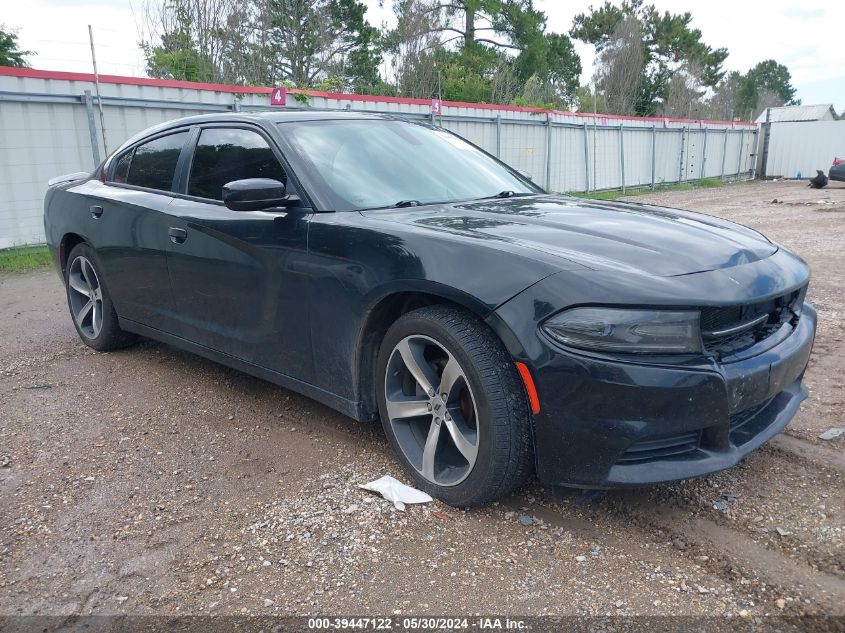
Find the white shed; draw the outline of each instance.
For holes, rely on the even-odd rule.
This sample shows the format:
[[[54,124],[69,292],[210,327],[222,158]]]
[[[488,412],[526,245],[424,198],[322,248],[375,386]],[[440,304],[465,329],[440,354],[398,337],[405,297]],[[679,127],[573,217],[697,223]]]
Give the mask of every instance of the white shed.
[[[838,120],[832,104],[819,104],[817,105],[804,105],[773,107],[768,109],[770,116],[769,121],[773,123],[778,122],[828,121]],[[756,124],[761,124],[767,122],[767,110],[764,110],[756,119]]]

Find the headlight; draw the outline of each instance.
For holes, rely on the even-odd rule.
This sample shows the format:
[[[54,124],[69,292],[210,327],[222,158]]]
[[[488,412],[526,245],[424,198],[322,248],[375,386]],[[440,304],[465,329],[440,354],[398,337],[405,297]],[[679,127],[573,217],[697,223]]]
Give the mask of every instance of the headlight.
[[[597,351],[639,353],[662,353],[669,354],[702,352],[702,346],[698,311],[662,311],[583,307],[570,309],[552,317],[542,324],[543,330],[555,340],[567,346]]]

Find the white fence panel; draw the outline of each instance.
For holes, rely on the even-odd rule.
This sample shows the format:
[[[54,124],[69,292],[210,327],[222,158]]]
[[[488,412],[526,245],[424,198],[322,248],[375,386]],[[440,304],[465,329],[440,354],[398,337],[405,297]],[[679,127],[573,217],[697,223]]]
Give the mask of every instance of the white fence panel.
[[[584,139],[585,133],[583,128],[552,126],[552,145],[550,174],[551,182],[548,188],[554,191],[585,191],[588,187],[585,165],[585,144]]]
[[[655,180],[656,184],[674,183],[679,181],[681,171],[680,164],[680,155],[682,144],[681,134],[667,132],[659,128],[656,132],[655,147],[656,145],[655,160]]]
[[[730,124],[667,119],[639,119],[606,115],[588,115],[496,106],[443,103],[441,117],[432,118],[431,101],[330,94],[308,92],[307,104],[289,95],[287,108],[333,109],[378,112],[431,121],[450,129],[527,174],[548,190],[565,192],[649,186],[701,178],[704,130],[707,126],[706,177],[735,176],[738,169],[749,170],[753,166],[754,127],[747,128],[740,144],[741,130]],[[42,203],[47,181],[58,174],[92,170],[98,159],[106,156],[95,95],[87,102],[85,94],[96,91],[91,75],[19,69],[0,68],[0,248],[43,241]],[[133,78],[101,76],[101,86],[107,148],[110,152],[140,130],[173,119],[201,113],[276,109],[269,106],[269,88],[206,85]],[[681,155],[681,136],[685,137],[683,159]]]
[[[652,169],[652,130],[648,128],[633,128],[624,130],[624,145],[625,187],[650,185]]]
[[[545,175],[546,129],[544,125],[530,125],[522,123],[510,123],[503,120],[501,126],[501,160],[516,169],[528,174],[535,182],[543,184]]]

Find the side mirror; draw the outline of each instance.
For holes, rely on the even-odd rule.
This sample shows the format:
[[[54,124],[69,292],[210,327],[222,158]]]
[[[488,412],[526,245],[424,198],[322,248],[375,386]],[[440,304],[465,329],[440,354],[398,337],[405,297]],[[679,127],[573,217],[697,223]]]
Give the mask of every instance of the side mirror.
[[[277,180],[262,178],[235,180],[224,185],[222,196],[224,205],[229,209],[235,211],[251,211],[282,207],[290,203],[290,199],[286,194],[286,185]]]
[[[521,175],[528,180],[533,182],[533,178],[531,174],[524,170],[517,170],[520,175]]]

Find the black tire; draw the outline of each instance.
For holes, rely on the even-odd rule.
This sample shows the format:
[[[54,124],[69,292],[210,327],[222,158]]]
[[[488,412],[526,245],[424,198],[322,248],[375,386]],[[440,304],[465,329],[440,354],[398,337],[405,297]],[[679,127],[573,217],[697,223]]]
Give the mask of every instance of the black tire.
[[[463,507],[483,505],[507,494],[526,482],[533,473],[533,450],[530,413],[524,388],[513,361],[498,338],[488,326],[465,309],[444,305],[434,305],[408,312],[396,321],[387,331],[380,348],[376,370],[376,386],[380,417],[387,437],[403,469],[416,487],[452,506]],[[452,485],[441,485],[424,477],[404,452],[388,415],[387,402],[388,369],[394,377],[399,374],[394,356],[399,353],[396,346],[417,336],[433,340],[457,361],[463,371],[462,378],[469,387],[475,406],[473,425],[476,430],[476,456],[464,479]],[[426,414],[416,418],[423,426],[430,416]],[[409,432],[402,432],[407,447]],[[419,391],[415,397],[426,397]],[[430,363],[429,369],[437,371]]]
[[[82,341],[91,348],[100,351],[107,351],[128,346],[136,341],[136,336],[120,329],[118,320],[99,261],[94,250],[87,243],[80,243],[73,248],[68,257],[65,269],[65,286],[68,305],[72,321]],[[85,287],[98,290],[96,306],[101,312],[100,327],[93,328],[94,307],[80,325],[76,316],[80,304],[86,301],[84,293],[73,289],[71,285],[71,275],[76,276],[77,265],[85,266],[93,283],[89,284],[83,279]],[[86,262],[91,266],[88,270]],[[91,269],[95,275],[90,275]]]

